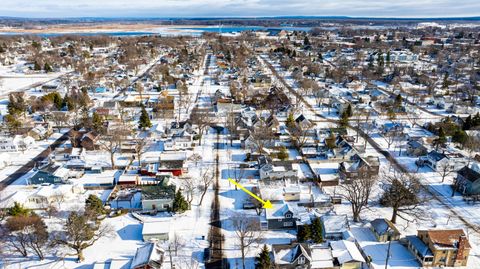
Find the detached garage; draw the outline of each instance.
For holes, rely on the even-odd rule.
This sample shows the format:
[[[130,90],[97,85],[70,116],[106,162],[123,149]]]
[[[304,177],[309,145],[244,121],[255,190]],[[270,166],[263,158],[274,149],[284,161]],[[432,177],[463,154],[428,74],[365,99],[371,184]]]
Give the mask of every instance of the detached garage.
[[[160,221],[156,222],[147,222],[143,224],[142,235],[143,241],[165,241],[169,240],[170,226],[171,225],[170,221]]]

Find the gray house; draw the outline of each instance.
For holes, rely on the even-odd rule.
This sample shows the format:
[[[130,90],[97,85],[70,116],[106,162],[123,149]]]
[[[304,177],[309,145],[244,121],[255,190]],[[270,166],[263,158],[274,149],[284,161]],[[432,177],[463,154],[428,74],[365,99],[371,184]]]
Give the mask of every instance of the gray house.
[[[417,157],[426,155],[428,153],[428,149],[418,141],[414,140],[412,140],[407,143],[407,148],[406,150],[408,155]]]
[[[457,172],[457,176],[455,182],[455,189],[465,195],[480,195],[480,168],[478,164],[475,163],[471,165],[464,167]]]
[[[275,230],[287,229],[287,230],[296,228],[296,221],[298,220],[296,210],[292,208],[289,204],[285,203],[283,201],[279,203],[272,203],[273,208],[265,209],[265,219],[261,221],[261,225],[262,229]]]

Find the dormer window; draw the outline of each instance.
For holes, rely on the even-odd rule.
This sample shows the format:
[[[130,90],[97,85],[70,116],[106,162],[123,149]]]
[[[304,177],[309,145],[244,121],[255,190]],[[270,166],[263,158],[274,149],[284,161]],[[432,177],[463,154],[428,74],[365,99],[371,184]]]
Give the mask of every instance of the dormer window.
[[[305,257],[304,256],[300,256],[298,259],[298,264],[305,264]]]

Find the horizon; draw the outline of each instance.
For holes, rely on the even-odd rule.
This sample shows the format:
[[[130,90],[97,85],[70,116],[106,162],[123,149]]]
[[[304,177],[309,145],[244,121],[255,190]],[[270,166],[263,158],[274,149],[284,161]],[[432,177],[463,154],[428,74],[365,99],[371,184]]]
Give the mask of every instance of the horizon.
[[[296,1],[284,0],[277,1],[271,0],[249,0],[237,1],[229,0],[219,3],[212,0],[189,0],[185,1],[171,0],[159,2],[155,1],[139,0],[133,3],[125,0],[105,0],[100,3],[93,0],[79,0],[74,2],[54,0],[39,0],[35,1],[19,0],[4,0],[4,4],[0,8],[0,17],[31,19],[68,19],[91,18],[105,18],[116,19],[125,18],[148,19],[182,19],[207,18],[257,18],[294,17],[335,17],[385,19],[391,18],[404,19],[429,19],[452,18],[467,18],[480,16],[480,1],[474,0],[408,0],[401,2],[390,0],[383,1],[373,0],[360,1],[356,0],[349,0],[338,2],[331,0]],[[444,14],[447,9],[449,16]]]

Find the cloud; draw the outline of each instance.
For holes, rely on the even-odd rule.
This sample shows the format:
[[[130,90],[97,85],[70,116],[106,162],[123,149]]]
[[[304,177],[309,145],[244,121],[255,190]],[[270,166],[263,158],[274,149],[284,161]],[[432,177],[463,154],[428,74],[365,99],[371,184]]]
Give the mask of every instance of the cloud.
[[[338,0],[227,0],[223,1],[213,0],[84,0],[3,0],[0,9],[0,16],[41,17],[97,17],[101,16],[112,17],[172,17],[229,16],[265,16],[298,15],[336,16],[340,15],[353,16],[394,17],[443,17],[466,16],[480,16],[480,0],[474,0]]]

